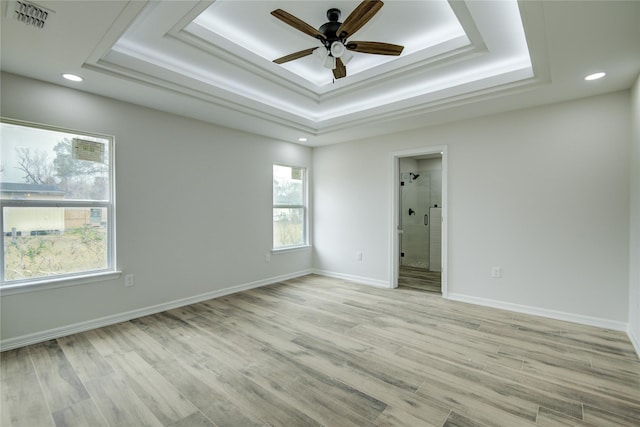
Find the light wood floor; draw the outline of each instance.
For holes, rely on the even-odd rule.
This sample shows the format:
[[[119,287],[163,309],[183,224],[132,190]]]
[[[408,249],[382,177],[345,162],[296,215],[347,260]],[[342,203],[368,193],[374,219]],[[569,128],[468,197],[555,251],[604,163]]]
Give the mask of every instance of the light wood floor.
[[[279,284],[228,296],[124,323],[2,353],[1,370],[1,425],[34,427],[55,425],[100,426],[378,426],[640,426],[640,365],[626,334],[444,300],[440,296],[407,288],[388,290],[347,283],[339,280],[312,275]]]
[[[399,271],[398,286],[405,287],[409,287],[429,292],[441,293],[441,272],[433,272],[423,268],[404,266],[400,266]]]

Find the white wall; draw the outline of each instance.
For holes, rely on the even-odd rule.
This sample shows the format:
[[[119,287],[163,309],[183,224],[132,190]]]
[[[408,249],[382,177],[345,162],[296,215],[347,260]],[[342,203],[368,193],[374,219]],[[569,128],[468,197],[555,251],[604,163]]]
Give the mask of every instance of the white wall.
[[[311,267],[311,249],[274,255],[269,263],[265,262],[265,253],[271,249],[272,189],[272,162],[306,166],[311,166],[312,150],[298,145],[279,142],[85,93],[4,73],[1,80],[1,113],[5,117],[74,129],[114,135],[116,140],[117,242],[118,264],[125,274],[135,274],[135,287],[126,289],[122,279],[50,290],[1,296],[1,339],[7,343],[48,331],[198,295],[308,271]]]
[[[430,208],[435,206],[442,207],[442,172],[443,174],[442,165],[442,158],[437,158],[435,159],[426,159],[418,161],[418,170],[425,174],[429,175],[430,198],[429,203]]]
[[[380,286],[388,286],[390,256],[387,250],[390,244],[388,226],[390,211],[389,201],[391,194],[389,184],[392,178],[387,150],[391,144],[387,144],[385,139],[375,139],[364,142],[344,143],[314,149],[313,163],[314,177],[314,230],[314,266],[319,272],[336,276],[345,275],[349,280],[361,281]],[[356,260],[356,252],[362,252],[362,260]]]
[[[629,334],[640,357],[640,74],[632,90],[632,139],[630,160],[631,176],[630,184],[631,182],[630,231],[630,247],[629,302]]]
[[[3,342],[37,337],[44,333],[181,299],[304,272],[313,266],[319,271],[388,286],[390,261],[391,152],[412,148],[449,145],[449,293],[529,306],[618,323],[630,322],[629,332],[640,336],[639,296],[640,162],[638,82],[631,97],[623,92],[315,149],[313,153],[314,252],[303,251],[274,255],[267,264],[263,255],[271,246],[271,163],[278,162],[311,166],[312,150],[297,145],[280,142],[8,74],[1,74],[1,114],[7,117],[116,136],[118,249],[119,268],[136,276],[136,286],[125,289],[123,279],[1,297],[1,336]],[[632,160],[628,162],[631,123],[630,100],[633,106],[634,142]],[[504,275],[502,279],[489,278],[491,265],[501,265]],[[362,262],[354,255],[362,251]]]
[[[418,169],[418,160],[417,160],[413,158],[403,158],[399,160],[399,169],[400,173],[416,172]]]
[[[612,94],[530,109],[314,149],[315,239],[314,266],[321,271],[388,286],[390,265],[391,152],[438,145],[448,145],[449,230],[448,289],[450,295],[482,302],[496,302],[513,307],[525,306],[544,313],[619,328],[626,326],[628,309],[629,257],[629,152],[630,130],[629,92]],[[503,278],[494,280],[490,277],[491,266],[502,266]],[[353,255],[357,251],[363,251],[363,261],[357,261]]]

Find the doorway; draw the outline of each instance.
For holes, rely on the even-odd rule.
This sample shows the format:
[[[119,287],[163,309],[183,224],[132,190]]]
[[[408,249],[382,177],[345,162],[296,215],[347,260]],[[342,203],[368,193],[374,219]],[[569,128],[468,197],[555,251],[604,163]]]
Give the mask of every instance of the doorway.
[[[439,147],[393,153],[393,182],[392,269],[392,287],[402,286],[447,295],[446,280],[446,199],[446,147]]]

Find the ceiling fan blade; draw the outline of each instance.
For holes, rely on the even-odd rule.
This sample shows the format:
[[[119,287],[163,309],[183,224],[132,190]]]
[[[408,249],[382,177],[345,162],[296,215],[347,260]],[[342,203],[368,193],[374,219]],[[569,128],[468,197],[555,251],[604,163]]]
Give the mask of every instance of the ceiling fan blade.
[[[397,45],[388,43],[374,42],[364,41],[352,41],[354,42],[349,42],[345,45],[348,50],[364,53],[384,55],[398,56],[403,52],[404,46]]]
[[[294,60],[307,56],[311,55],[318,47],[314,47],[314,48],[307,49],[290,54],[277,59],[273,60],[274,63],[279,64],[280,64]]]
[[[384,3],[379,0],[363,0],[345,20],[335,33],[342,38],[346,38],[352,35],[370,20],[382,7]]]
[[[324,36],[321,32],[305,22],[300,19],[281,9],[277,9],[273,11],[270,14],[296,29],[315,38],[319,39],[324,40]]]
[[[346,68],[344,64],[341,59],[342,58],[336,58],[336,68],[333,69],[333,72],[335,79],[339,79],[347,76]]]

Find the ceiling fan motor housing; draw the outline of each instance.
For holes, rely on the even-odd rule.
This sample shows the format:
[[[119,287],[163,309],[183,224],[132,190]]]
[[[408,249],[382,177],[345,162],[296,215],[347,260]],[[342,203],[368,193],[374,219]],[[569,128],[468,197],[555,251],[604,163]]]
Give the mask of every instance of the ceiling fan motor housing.
[[[317,29],[293,15],[281,9],[277,9],[271,12],[273,16],[294,28],[320,41],[326,49],[324,52],[321,48],[311,48],[299,51],[273,60],[277,65],[311,55],[315,55],[322,60],[323,64],[326,68],[331,68],[336,79],[344,78],[347,74],[346,64],[354,57],[349,51],[371,54],[399,56],[402,52],[403,46],[379,42],[365,41],[351,42],[347,43],[347,39],[370,20],[380,9],[383,5],[382,0],[362,0],[343,22],[340,22],[341,11],[335,7],[327,10],[327,22]]]
[[[324,40],[322,40],[323,43],[328,50],[330,50],[331,46],[334,42],[338,41],[344,44],[346,40],[341,38],[336,34],[342,23],[338,21],[341,15],[341,11],[336,8],[332,8],[327,11],[327,17],[329,21],[321,26],[319,30],[324,36]]]
[[[327,19],[331,22],[335,22],[339,21],[341,14],[341,10],[336,8],[332,8],[327,11]]]

